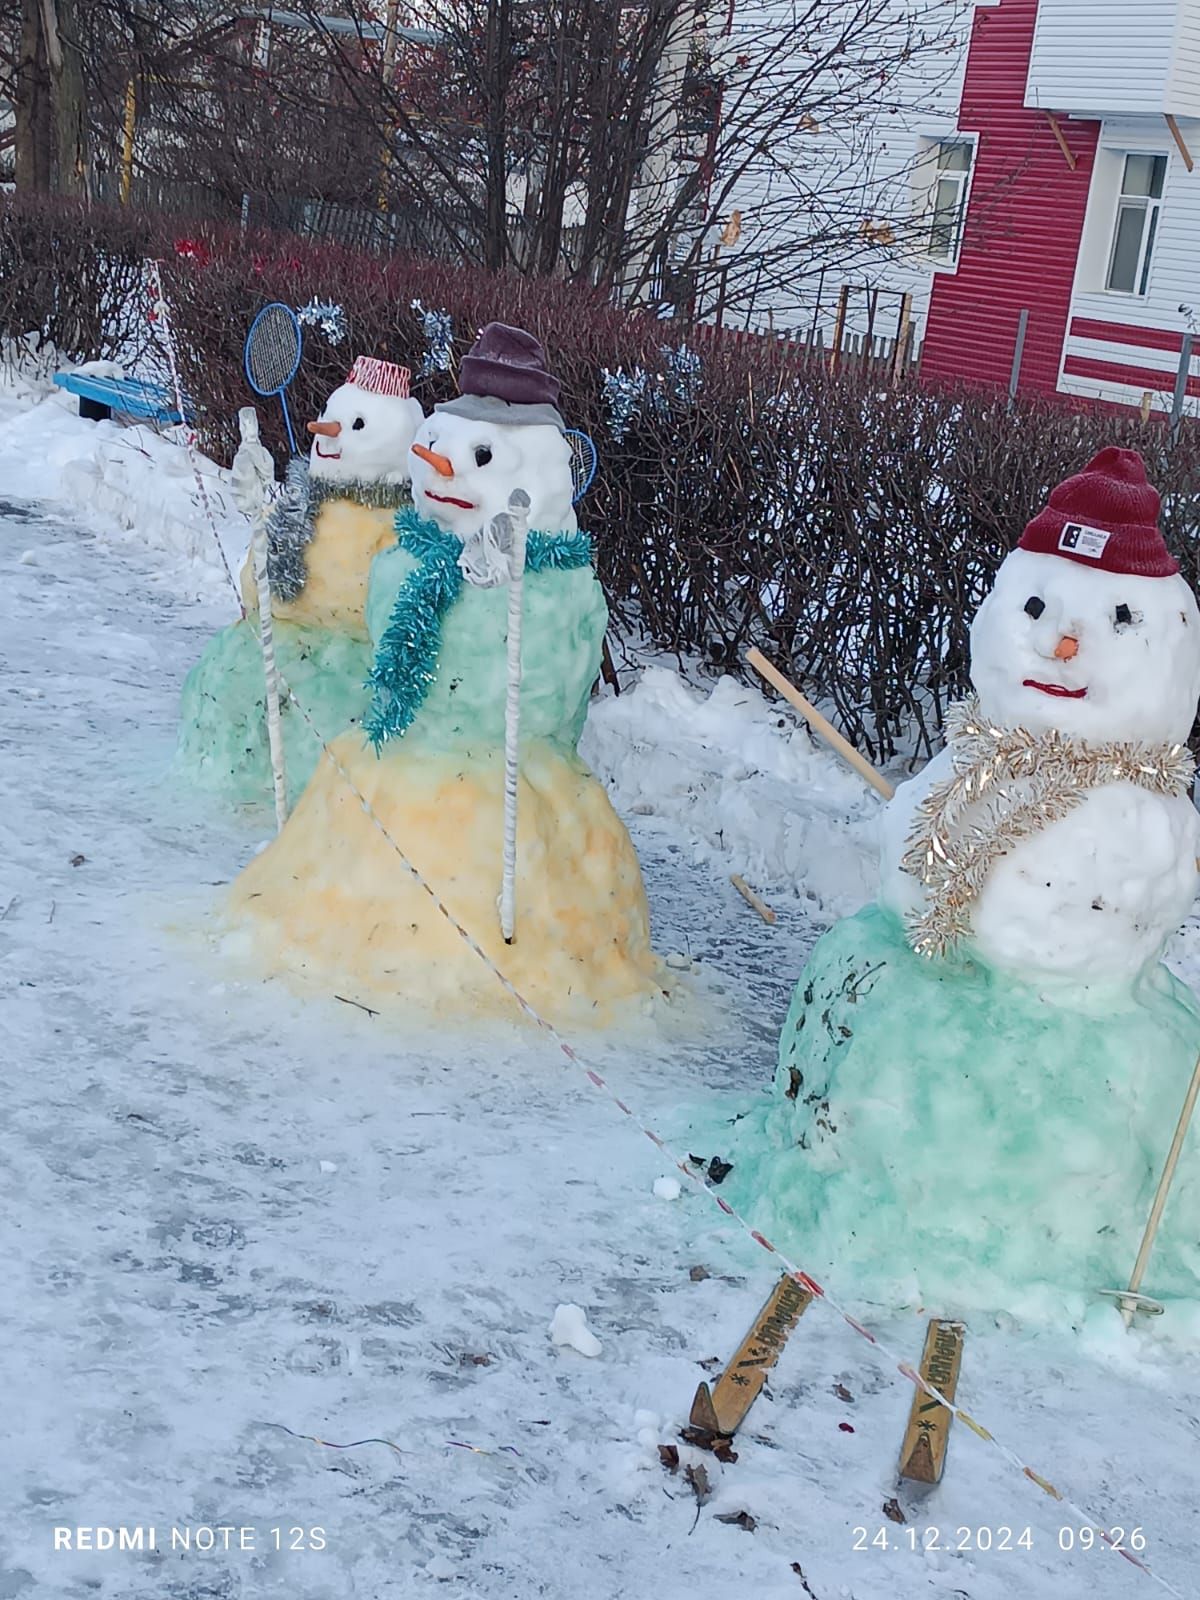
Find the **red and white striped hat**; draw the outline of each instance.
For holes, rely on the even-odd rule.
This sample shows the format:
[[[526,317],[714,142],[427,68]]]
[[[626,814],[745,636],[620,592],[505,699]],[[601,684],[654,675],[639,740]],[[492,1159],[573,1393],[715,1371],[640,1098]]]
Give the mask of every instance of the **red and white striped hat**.
[[[349,373],[346,381],[372,393],[403,398],[410,398],[410,370],[403,366],[379,359],[360,355],[356,359]]]

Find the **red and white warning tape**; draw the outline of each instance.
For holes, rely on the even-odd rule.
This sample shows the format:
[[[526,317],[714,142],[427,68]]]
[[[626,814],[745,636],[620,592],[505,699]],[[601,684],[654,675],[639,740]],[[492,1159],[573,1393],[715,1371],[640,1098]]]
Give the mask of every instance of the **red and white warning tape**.
[[[151,320],[157,322],[168,361],[174,398],[184,432],[185,446],[196,483],[198,494],[220,555],[223,569],[236,598],[240,614],[244,618],[246,614],[239,587],[233,575],[219,531],[200,467],[196,450],[197,436],[190,422],[178,368],[176,348],[161,278],[161,267],[158,260],[150,258],[144,264],[151,303]]]
[[[367,817],[394,851],[405,871],[531,1022],[555,1044],[562,1055],[674,1164],[687,1180],[816,1299],[838,1314],[844,1323],[894,1365],[896,1370],[922,1392],[948,1409],[970,1431],[993,1448],[1022,1475],[1063,1508],[1081,1528],[1094,1532],[1108,1549],[1131,1564],[1177,1600],[1186,1600],[1182,1593],[1137,1555],[1113,1538],[1103,1522],[1026,1463],[1009,1445],[937,1388],[850,1313],[832,1293],[802,1270],[784,1251],[753,1226],[619,1096],[600,1073],[593,1069],[557,1028],[533,1007],[457,918],[395,840],[287,684],[281,679],[280,688],[322,747],[325,756],[354,795]],[[241,607],[240,593],[226,562],[226,571]],[[212,531],[220,545],[215,522],[209,514]]]

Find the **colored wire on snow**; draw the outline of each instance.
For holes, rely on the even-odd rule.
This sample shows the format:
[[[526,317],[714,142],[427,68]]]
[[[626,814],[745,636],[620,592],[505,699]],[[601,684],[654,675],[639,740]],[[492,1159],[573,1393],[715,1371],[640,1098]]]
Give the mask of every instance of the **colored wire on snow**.
[[[383,1445],[401,1456],[415,1454],[415,1452],[403,1449],[390,1440],[382,1437],[371,1437],[343,1443],[329,1441],[315,1435],[301,1433],[281,1423],[264,1420],[257,1425],[279,1430],[298,1440],[310,1442],[322,1447],[340,1451],[351,1450],[370,1445]],[[459,1448],[478,1455],[489,1456],[508,1454],[519,1457],[520,1453],[514,1446],[505,1445],[493,1450],[456,1439],[447,1439],[443,1442],[446,1447]]]
[[[520,1453],[516,1448],[510,1445],[501,1446],[496,1450],[488,1450],[460,1440],[450,1439],[445,1441],[446,1445],[467,1450],[472,1453],[484,1455],[492,1455],[508,1453],[519,1457]]]
[[[283,1431],[295,1439],[313,1443],[323,1447],[341,1451],[354,1449],[364,1446],[374,1444],[386,1446],[399,1455],[410,1454],[390,1440],[380,1437],[372,1437],[345,1443],[338,1443],[325,1440],[319,1436],[300,1433],[280,1423],[263,1420],[258,1425]]]
[[[780,1248],[753,1226],[632,1109],[522,994],[451,911],[388,830],[282,676],[279,686],[319,743],[323,753],[355,797],[366,816],[394,852],[405,872],[510,996],[522,1013],[556,1045],[561,1054],[673,1163],[683,1176],[760,1248],[777,1259],[783,1270],[815,1298],[838,1314],[844,1323],[892,1363],[898,1372],[931,1399],[946,1408],[974,1434],[994,1448],[1017,1471],[1063,1507],[1083,1529],[1094,1532],[1108,1549],[1138,1569],[1176,1600],[1186,1600],[1186,1596],[1135,1554],[1117,1543],[1101,1521],[1024,1462],[1012,1448],[952,1400],[857,1319],[829,1291],[808,1275]],[[214,538],[218,529],[209,514]]]

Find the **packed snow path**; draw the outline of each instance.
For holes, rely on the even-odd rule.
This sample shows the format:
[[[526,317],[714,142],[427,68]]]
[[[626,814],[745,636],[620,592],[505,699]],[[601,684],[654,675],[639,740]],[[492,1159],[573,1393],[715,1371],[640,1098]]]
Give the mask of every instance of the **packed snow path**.
[[[8,1093],[0,1138],[5,1320],[0,1356],[7,1462],[0,1480],[0,1598],[132,1600],[528,1599],[681,1600],[703,1594],[815,1597],[1139,1595],[1155,1586],[1109,1553],[1062,1554],[1055,1506],[964,1430],[954,1435],[945,1485],[927,1497],[895,1485],[895,1459],[912,1389],[820,1306],[805,1317],[727,1467],[703,1457],[713,1493],[705,1504],[659,1465],[710,1357],[729,1356],[773,1282],[769,1264],[697,1196],[657,1200],[658,1154],[524,1024],[460,1036],[239,980],[207,936],[219,894],[271,825],[233,822],[172,788],[167,775],[180,679],[224,613],[178,599],[163,559],[58,522],[47,509],[6,503],[0,512],[0,1023]],[[1031,1339],[997,1328],[972,1330],[960,1398],[1071,1492],[1123,1527],[1147,1530],[1147,1556],[1185,1592],[1192,1592],[1200,1381],[1183,1360],[1114,1336],[1106,1362],[1071,1340]],[[582,1045],[621,1091],[670,1132],[696,1107],[735,1109],[769,1081],[776,1027],[813,932],[793,902],[768,929],[664,827],[637,828],[661,950],[686,949],[702,963],[695,982],[726,1021],[688,1039]],[[156,1529],[153,1552],[54,1551],[54,1529]],[[551,1343],[547,1328],[561,1302],[579,1303],[603,1348],[595,1361]],[[864,1313],[915,1359],[924,1319]],[[338,1452],[271,1426],[334,1441],[389,1439]],[[896,1492],[909,1522],[891,1523],[881,1508]],[[172,1549],[172,1529],[196,1541],[216,1549]],[[1013,1548],[980,1553],[978,1529]]]

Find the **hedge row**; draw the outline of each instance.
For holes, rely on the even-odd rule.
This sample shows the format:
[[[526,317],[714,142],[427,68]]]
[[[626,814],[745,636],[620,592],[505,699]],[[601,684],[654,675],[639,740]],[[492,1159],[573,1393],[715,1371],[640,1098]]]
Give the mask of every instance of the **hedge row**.
[[[1010,410],[1001,396],[890,383],[883,368],[836,372],[770,341],[705,337],[697,369],[671,325],[622,313],[578,288],[408,258],[381,260],[281,236],[246,236],[192,224],[183,240],[156,221],[8,203],[0,208],[0,335],[37,330],[80,357],[108,354],[136,338],[138,258],[158,254],[205,446],[227,461],[234,447],[236,409],[250,399],[240,363],[245,330],[264,301],[338,305],[345,330],[340,340],[308,327],[303,362],[290,395],[294,416],[310,417],[359,352],[403,362],[415,373],[414,391],[427,407],[455,393],[453,370],[422,370],[431,349],[414,303],[451,317],[455,362],[489,319],[522,325],[540,336],[561,379],[567,421],[593,434],[602,465],[580,517],[596,538],[601,575],[615,616],[659,648],[731,672],[755,643],[835,710],[848,735],[875,757],[893,754],[916,734],[918,752],[934,746],[945,706],[965,689],[970,619],[998,564],[1053,485],[1108,443],[1140,448],[1166,501],[1164,528],[1191,581],[1197,581],[1196,525],[1200,518],[1200,441],[1190,426],[1172,450],[1160,422],[1023,400]],[[260,401],[267,441],[284,448],[277,407]]]

